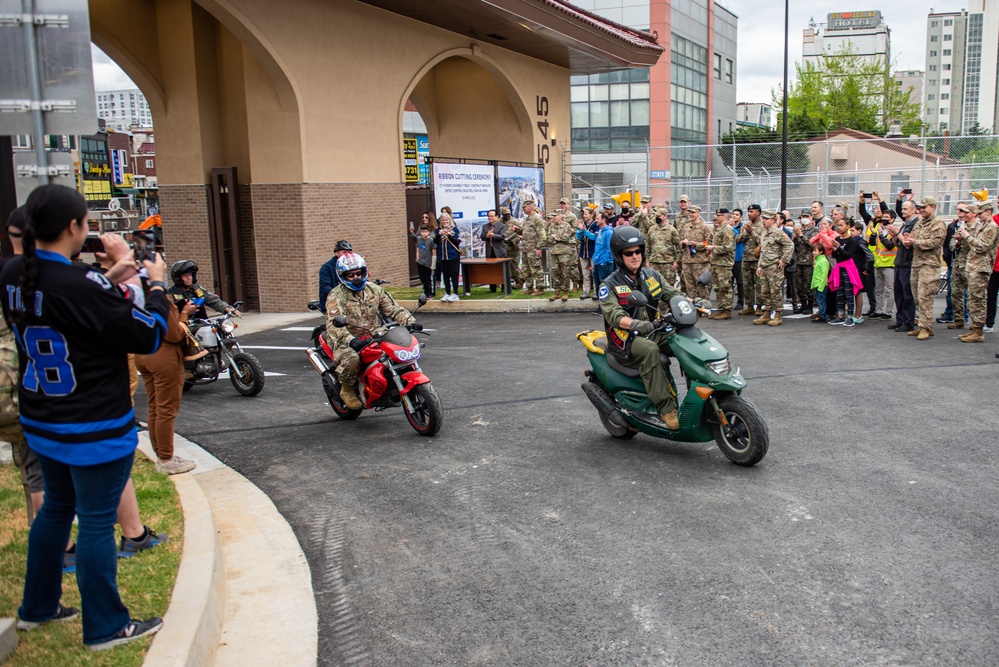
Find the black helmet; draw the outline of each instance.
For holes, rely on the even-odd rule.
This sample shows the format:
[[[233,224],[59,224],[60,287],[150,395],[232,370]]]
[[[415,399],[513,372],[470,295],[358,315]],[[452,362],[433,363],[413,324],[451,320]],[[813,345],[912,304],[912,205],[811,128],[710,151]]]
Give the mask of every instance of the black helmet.
[[[644,264],[645,248],[645,241],[644,236],[640,230],[630,225],[624,225],[615,228],[610,239],[610,247],[615,264],[620,268],[624,267],[622,253],[627,248],[637,246],[640,248]]]
[[[171,274],[174,284],[181,287],[181,276],[187,273],[192,273],[192,283],[196,283],[198,267],[194,261],[190,260],[179,260],[172,265]]]
[[[350,242],[346,240],[340,240],[335,243],[334,252],[338,252],[343,251],[352,252],[352,246]]]

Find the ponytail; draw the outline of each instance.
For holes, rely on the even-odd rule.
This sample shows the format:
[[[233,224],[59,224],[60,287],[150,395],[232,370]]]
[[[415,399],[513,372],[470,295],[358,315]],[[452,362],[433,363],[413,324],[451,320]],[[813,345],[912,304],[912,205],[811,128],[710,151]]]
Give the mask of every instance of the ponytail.
[[[36,251],[36,241],[51,242],[57,240],[62,233],[73,221],[82,222],[86,219],[88,212],[86,201],[80,193],[73,189],[62,185],[48,184],[37,188],[30,194],[24,208],[25,222],[22,240],[23,258],[21,277],[21,302],[24,310],[16,312],[15,321],[21,328],[25,326],[28,312],[33,312],[39,272],[39,262]]]

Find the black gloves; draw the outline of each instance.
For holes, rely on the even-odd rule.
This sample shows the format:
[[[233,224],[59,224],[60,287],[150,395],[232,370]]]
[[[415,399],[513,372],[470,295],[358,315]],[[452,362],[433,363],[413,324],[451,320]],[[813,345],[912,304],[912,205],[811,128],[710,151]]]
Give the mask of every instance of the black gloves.
[[[412,331],[423,331],[423,327],[422,323],[414,322],[407,326]]]
[[[636,320],[633,325],[633,330],[637,335],[646,336],[653,332],[654,326],[652,322],[644,320]]]
[[[354,337],[349,341],[349,345],[353,350],[358,352],[368,344],[369,340],[370,339]]]

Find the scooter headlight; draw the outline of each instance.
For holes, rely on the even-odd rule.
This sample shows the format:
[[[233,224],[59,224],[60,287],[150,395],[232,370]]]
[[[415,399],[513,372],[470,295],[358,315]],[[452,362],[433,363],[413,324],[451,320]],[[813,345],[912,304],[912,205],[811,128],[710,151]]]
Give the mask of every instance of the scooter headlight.
[[[721,360],[706,362],[707,368],[720,376],[726,376],[730,374],[731,368],[730,359],[727,357]]]
[[[221,330],[226,333],[231,333],[235,328],[235,323],[230,320],[225,320],[221,322]]]

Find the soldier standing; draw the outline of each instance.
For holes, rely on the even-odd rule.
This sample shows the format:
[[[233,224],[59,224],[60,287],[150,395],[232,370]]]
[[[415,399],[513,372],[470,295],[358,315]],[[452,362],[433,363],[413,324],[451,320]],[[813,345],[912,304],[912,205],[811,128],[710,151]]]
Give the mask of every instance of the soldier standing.
[[[710,226],[703,222],[700,216],[700,207],[690,205],[687,209],[688,218],[686,223],[678,229],[683,249],[681,265],[682,288],[687,297],[692,300],[696,298],[708,299],[710,295],[710,287],[699,285],[697,280],[701,272],[709,268],[709,259],[706,248],[713,234],[713,230]]]
[[[964,329],[966,316],[964,293],[968,288],[968,275],[966,269],[966,264],[970,246],[962,241],[974,233],[976,227],[980,225],[975,205],[962,202],[957,205],[957,224],[953,235],[950,241],[951,267],[951,292],[958,297],[953,299],[953,321],[947,325],[947,329]],[[969,235],[958,234],[961,229],[967,229]],[[970,312],[968,319],[970,325]]]
[[[576,229],[578,217],[574,214],[569,198],[562,197],[559,202],[563,219],[574,230]],[[580,270],[579,263],[574,261],[570,268],[570,278],[574,286],[578,288],[584,281]],[[579,250],[579,244],[574,234],[570,240],[573,250],[574,256],[578,256]]]
[[[578,267],[577,252],[573,243],[575,236],[575,229],[564,218],[562,211],[557,211],[549,214],[548,236],[550,269],[554,294],[549,297],[549,302],[560,298],[563,302],[567,301],[572,268],[574,264]]]
[[[764,231],[760,240],[760,252],[757,270],[761,294],[760,298],[763,315],[753,321],[753,325],[763,325],[778,326],[782,324],[781,313],[783,305],[782,288],[785,267],[791,260],[794,249],[792,241],[777,224],[777,215],[773,210],[762,211],[761,217],[763,221]]]
[[[648,234],[656,225],[655,215],[651,205],[651,198],[648,196],[642,196],[640,200],[640,206],[637,212],[632,216],[631,225],[641,231],[648,239]]]
[[[712,278],[712,285],[715,291],[717,310],[709,316],[709,319],[726,320],[731,318],[731,312],[733,295],[732,284],[732,273],[734,262],[736,240],[734,232],[729,220],[730,211],[726,208],[720,208],[716,211],[714,225],[714,232],[707,248],[710,253],[710,262]]]
[[[937,202],[934,197],[924,196],[917,207],[920,217],[910,233],[902,234],[902,244],[913,249],[911,272],[911,284],[917,311],[915,329],[908,334],[918,336],[918,340],[926,340],[933,335],[933,300],[939,288],[943,241],[946,234],[946,223],[935,216]]]
[[[988,202],[980,202],[978,206],[979,222],[972,232],[965,228],[957,232],[962,238],[962,244],[969,247],[966,265],[968,279],[969,307],[971,318],[971,331],[959,338],[965,343],[984,342],[983,328],[986,322],[988,284],[993,271],[999,240],[999,227],[992,221],[993,205]]]
[[[677,271],[681,248],[679,235],[675,227],[670,224],[665,209],[657,208],[655,212],[655,223],[649,228],[647,246],[647,253],[649,266],[659,272],[662,276],[665,284],[673,286],[677,285]]]
[[[761,208],[759,204],[752,204],[747,207],[747,218],[743,221],[741,229],[736,239],[738,243],[744,244],[744,251],[742,263],[743,286],[745,301],[745,307],[737,314],[742,315],[762,315],[759,284],[757,272],[760,251],[759,245],[762,234],[762,223],[760,219]]]
[[[536,213],[533,199],[528,199],[521,202],[526,217],[521,227],[522,231],[521,248],[522,252],[524,288],[525,294],[539,296],[544,294],[544,282],[542,266],[542,247],[547,243],[547,238],[544,220]]]
[[[690,199],[688,195],[682,194],[679,199],[678,203],[680,210],[673,222],[674,226],[679,230],[683,228],[683,226],[689,222],[692,216],[689,210],[690,204]]]
[[[520,243],[521,239],[520,234],[522,233],[517,220],[512,218],[509,207],[504,206],[500,208],[501,219],[508,231],[504,239],[507,255],[510,260],[511,289],[518,289],[523,283],[521,275],[520,262]]]

